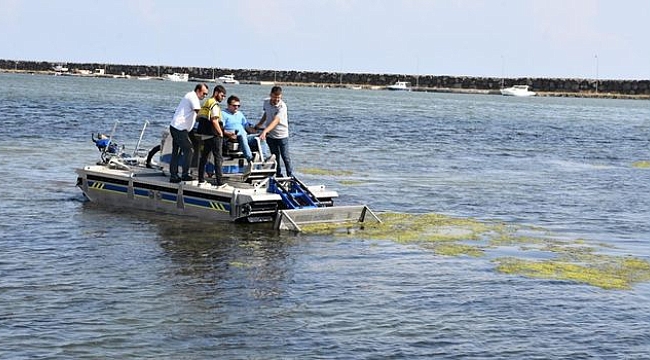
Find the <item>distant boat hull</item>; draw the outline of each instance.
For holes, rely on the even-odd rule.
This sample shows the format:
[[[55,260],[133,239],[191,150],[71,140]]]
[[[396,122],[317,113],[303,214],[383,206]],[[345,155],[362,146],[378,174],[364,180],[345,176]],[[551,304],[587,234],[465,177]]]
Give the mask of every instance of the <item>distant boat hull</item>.
[[[174,73],[172,74],[167,74],[164,79],[167,80],[177,82],[187,82],[189,79],[189,74],[185,73],[181,74],[182,73]]]
[[[395,83],[395,84],[387,86],[387,89],[393,91],[411,91],[410,83],[408,82],[403,81],[399,81]]]
[[[509,96],[526,97],[534,96],[537,94],[534,92],[529,90],[529,86],[527,85],[515,85],[513,86],[508,88],[504,88],[500,90],[501,94],[505,96]]]
[[[222,76],[217,79],[220,83],[224,84],[228,84],[232,85],[241,83],[238,80],[234,79],[234,75],[232,74],[228,75],[224,75]]]

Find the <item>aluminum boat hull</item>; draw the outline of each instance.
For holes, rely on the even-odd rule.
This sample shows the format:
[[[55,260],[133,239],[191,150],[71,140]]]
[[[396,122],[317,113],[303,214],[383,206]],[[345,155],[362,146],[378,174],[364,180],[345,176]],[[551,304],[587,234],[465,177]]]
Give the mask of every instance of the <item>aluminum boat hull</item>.
[[[77,185],[91,202],[122,209],[129,208],[176,215],[185,215],[210,220],[225,221],[270,222],[276,218],[278,210],[282,208],[282,197],[278,194],[268,192],[266,186],[257,186],[235,181],[224,187],[218,187],[209,182],[199,185],[197,181],[183,182],[176,184],[169,182],[169,178],[159,171],[145,168],[124,170],[107,168],[101,165],[94,165],[75,170],[78,174]],[[331,206],[338,193],[326,190],[321,186],[308,188],[322,203]]]

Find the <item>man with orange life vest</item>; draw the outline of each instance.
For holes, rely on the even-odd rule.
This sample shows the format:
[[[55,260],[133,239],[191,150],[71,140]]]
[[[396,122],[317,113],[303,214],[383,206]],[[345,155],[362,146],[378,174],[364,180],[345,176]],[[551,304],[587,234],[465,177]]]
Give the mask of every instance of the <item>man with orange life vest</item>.
[[[223,161],[222,152],[223,130],[221,109],[219,104],[224,98],[226,94],[226,90],[222,85],[218,85],[214,88],[212,97],[207,99],[199,111],[198,116],[198,127],[196,131],[203,145],[198,165],[198,180],[199,184],[204,183],[205,168],[207,163],[208,155],[212,152],[214,159],[216,185],[221,186],[225,185],[222,176],[222,165]]]

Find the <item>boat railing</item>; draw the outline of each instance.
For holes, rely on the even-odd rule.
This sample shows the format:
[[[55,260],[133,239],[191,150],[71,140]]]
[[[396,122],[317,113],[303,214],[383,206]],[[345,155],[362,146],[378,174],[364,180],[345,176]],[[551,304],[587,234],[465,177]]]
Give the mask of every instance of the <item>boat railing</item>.
[[[144,133],[149,122],[148,120],[145,120],[144,124],[139,137],[138,142],[137,142],[133,152],[133,157],[139,156],[140,146]]]

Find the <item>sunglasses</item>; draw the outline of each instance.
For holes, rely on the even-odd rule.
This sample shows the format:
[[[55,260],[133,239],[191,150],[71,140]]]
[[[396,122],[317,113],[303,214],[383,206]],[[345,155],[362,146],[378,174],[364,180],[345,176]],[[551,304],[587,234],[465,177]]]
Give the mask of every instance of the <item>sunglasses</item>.
[[[240,104],[232,104],[230,105],[236,108],[239,108],[240,106]]]

